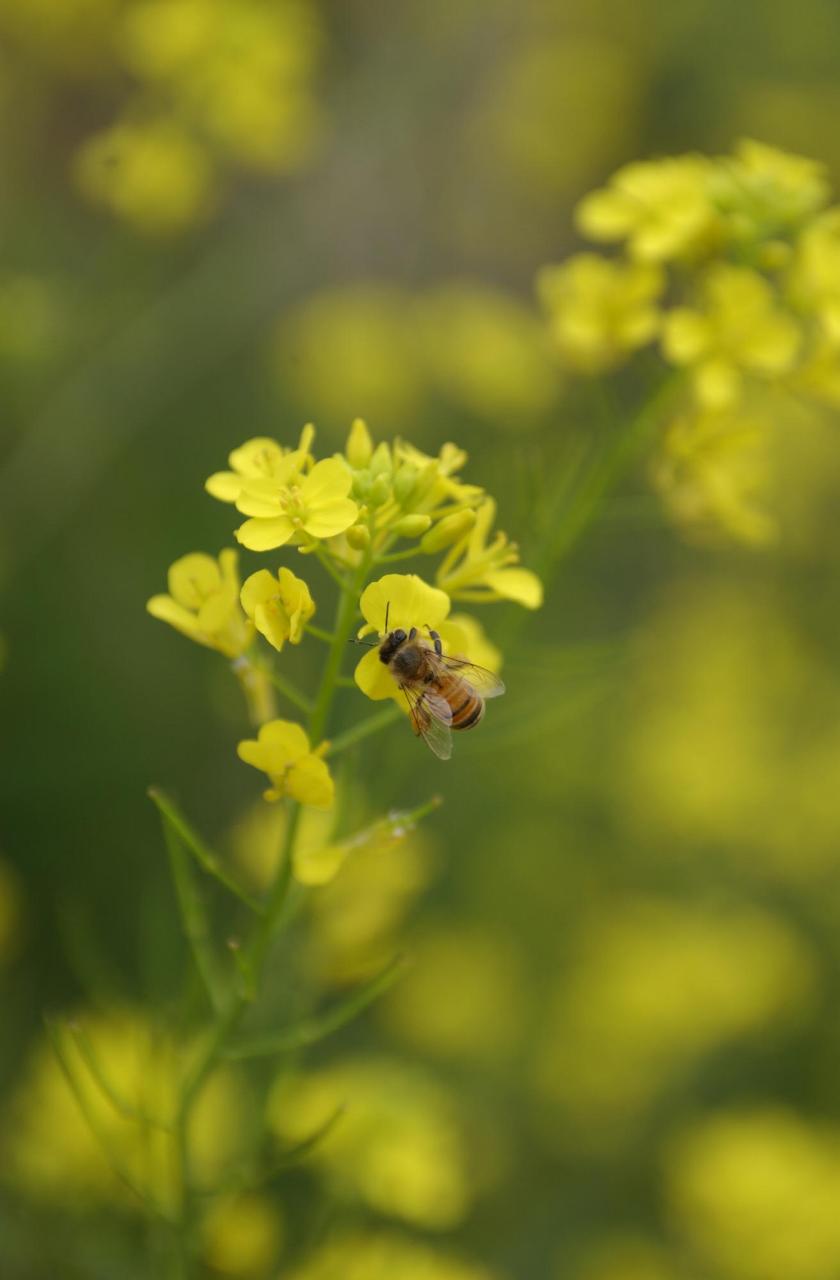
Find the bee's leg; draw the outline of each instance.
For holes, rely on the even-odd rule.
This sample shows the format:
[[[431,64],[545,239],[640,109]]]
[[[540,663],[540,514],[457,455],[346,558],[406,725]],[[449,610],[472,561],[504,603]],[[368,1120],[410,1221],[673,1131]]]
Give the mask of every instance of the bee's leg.
[[[442,643],[441,638],[438,632],[428,627],[430,638],[433,639],[435,652],[438,656],[442,656]]]
[[[412,627],[409,632],[408,638],[409,642],[413,641],[417,634],[417,629],[414,627]]]

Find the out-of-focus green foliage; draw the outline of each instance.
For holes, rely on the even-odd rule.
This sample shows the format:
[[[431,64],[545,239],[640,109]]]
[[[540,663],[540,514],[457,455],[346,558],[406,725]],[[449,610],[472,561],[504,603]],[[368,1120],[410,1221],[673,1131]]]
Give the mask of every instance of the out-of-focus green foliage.
[[[225,1064],[199,1101],[195,1177],[226,1189],[208,1202],[194,1246],[207,1276],[336,1280],[831,1280],[838,1272],[840,904],[838,506],[837,211],[817,212],[839,186],[840,10],[823,0],[668,4],[663,0],[411,0],[394,6],[295,0],[0,0],[0,170],[4,178],[0,280],[0,651],[4,759],[0,842],[0,1274],[18,1280],[164,1276],[166,1227],[147,1229],[124,1179],[149,1187],[164,1216],[173,1196],[167,1111],[185,1062],[162,1027],[197,991],[180,987],[186,957],[149,784],[172,788],[247,892],[262,893],[275,871],[286,814],[255,799],[256,776],[234,760],[232,745],[254,734],[221,654],[186,644],[143,612],[168,566],[192,546],[218,556],[227,527],[200,484],[242,440],[265,435],[292,447],[311,418],[324,454],[343,448],[349,421],[364,415],[377,439],[405,435],[431,454],[456,439],[547,589],[540,614],[496,605],[508,693],[447,766],[400,730],[340,759],[343,829],[369,833],[355,848],[328,846],[324,814],[308,810],[300,837],[298,914],[268,973],[269,1013],[278,1027],[338,1002],[401,951],[406,975],[358,1021],[307,1053]],[[610,270],[590,263],[534,286],[539,270],[582,252],[581,233],[650,244],[609,176],[649,157],[729,154],[740,137],[825,163],[784,169],[790,202],[773,214],[786,227],[809,221],[795,254],[737,264],[785,279],[785,306],[819,326],[807,363],[780,362],[721,435],[720,397],[745,370],[738,318],[747,304],[784,349],[774,302],[737,274],[697,291],[662,342],[693,376],[714,317],[717,364],[698,383],[707,416],[674,416],[660,452],[627,469],[618,491],[567,557],[558,529],[592,458],[647,394],[645,353],[600,384],[572,376],[547,317],[571,296],[577,349]],[[649,300],[672,307],[655,267],[634,265],[621,299],[622,341],[588,367],[613,367],[651,338]],[[658,169],[672,218],[654,245],[699,226],[690,173]],[[438,793],[444,806],[401,840],[370,816]],[[244,1138],[266,1127],[263,1180],[245,1189]],[[305,685],[316,659],[292,643],[291,603],[283,666]],[[121,1168],[109,1166],[61,1070],[85,1082],[82,1102]],[[342,692],[340,732],[371,712],[362,693]],[[251,709],[264,721],[271,692],[251,686]],[[715,195],[738,214],[745,186]],[[230,922],[209,892],[211,923]]]

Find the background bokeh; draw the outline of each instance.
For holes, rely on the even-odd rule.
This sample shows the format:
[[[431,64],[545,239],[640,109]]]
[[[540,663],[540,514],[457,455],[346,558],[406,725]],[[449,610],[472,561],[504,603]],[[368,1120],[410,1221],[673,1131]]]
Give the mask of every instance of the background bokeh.
[[[311,418],[328,453],[361,413],[379,439],[399,432],[432,453],[451,438],[470,450],[469,477],[499,497],[500,521],[547,580],[546,607],[523,621],[509,605],[483,611],[487,632],[504,649],[508,695],[447,769],[397,730],[350,761],[350,781],[371,813],[442,794],[446,803],[407,845],[359,857],[313,899],[292,968],[336,991],[399,949],[413,958],[405,979],[361,1021],[271,1086],[269,1120],[277,1135],[293,1139],[344,1099],[349,1121],[310,1163],[258,1197],[220,1205],[206,1228],[207,1275],[304,1275],[314,1280],[832,1280],[840,1271],[840,805],[840,717],[836,419],[801,409],[781,425],[776,490],[781,540],[768,550],[694,546],[671,527],[640,468],[567,560],[548,555],[558,497],[593,428],[595,399],[565,382],[551,356],[533,286],[536,269],[573,251],[572,206],[622,162],[654,153],[725,150],[742,134],[822,159],[840,177],[840,9],[828,0],[401,0],[0,0],[0,387],[0,549],[3,753],[0,846],[0,1274],[13,1280],[153,1275],[135,1214],[113,1192],[43,1046],[43,1013],[92,1008],[90,1036],[129,1073],[148,1010],[164,1006],[184,955],[149,783],[161,782],[258,885],[276,838],[232,749],[247,726],[238,691],[219,655],[189,645],[143,612],[175,557],[228,544],[231,519],[201,489],[235,444],[260,433],[291,442]],[[207,1133],[247,1124],[248,1096],[223,1075],[207,1098]],[[349,690],[340,709],[346,725],[367,710]],[[293,661],[306,680],[306,646]]]

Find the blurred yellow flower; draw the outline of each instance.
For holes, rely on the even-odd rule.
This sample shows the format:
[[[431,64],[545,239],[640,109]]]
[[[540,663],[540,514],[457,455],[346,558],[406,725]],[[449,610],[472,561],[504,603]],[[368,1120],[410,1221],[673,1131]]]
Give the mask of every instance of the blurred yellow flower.
[[[441,1251],[427,1244],[393,1232],[381,1230],[376,1231],[344,1233],[318,1247],[310,1257],[289,1273],[288,1280],[494,1280],[494,1276],[483,1267]]]
[[[176,1142],[173,1125],[187,1049],[140,1013],[126,1009],[85,1015],[59,1029],[67,1062],[88,1111],[112,1154],[136,1185],[168,1212],[177,1210],[180,1191],[176,1178]],[[140,1203],[113,1171],[67,1083],[51,1045],[43,1042],[36,1050],[21,1077],[4,1124],[3,1175],[36,1197],[48,1199],[65,1209],[70,1205],[105,1204],[139,1211]],[[242,1154],[242,1134],[246,1119],[236,1078],[228,1068],[215,1071],[197,1100],[189,1125],[190,1162],[196,1176],[205,1187],[213,1184]]]
[[[696,396],[702,406],[709,409],[724,409],[732,406],[740,399],[744,374],[764,379],[777,379],[790,371],[798,353],[801,335],[793,316],[780,308],[768,283],[753,270],[717,263],[705,276],[700,308],[678,307],[667,313],[663,322],[662,344],[665,357],[674,364],[690,368]]]
[[[690,257],[714,245],[720,233],[720,219],[708,192],[713,163],[698,154],[633,163],[618,170],[607,187],[589,194],[577,206],[576,219],[579,230],[587,237],[596,241],[626,241],[628,253],[638,262],[657,263]]]
[[[704,1263],[726,1280],[834,1280],[840,1270],[840,1134],[834,1125],[811,1123],[786,1108],[772,1107],[719,1113],[700,1120],[671,1142],[666,1164],[667,1188],[675,1221]]]
[[[88,198],[110,210],[142,234],[165,235],[180,232],[204,218],[211,210],[216,182],[215,166],[204,148],[175,122],[164,118],[140,123],[120,122],[92,136],[83,143],[75,159],[74,168],[78,184]]]
[[[201,1222],[200,1241],[202,1259],[215,1271],[227,1276],[248,1278],[265,1276],[276,1262],[284,1237],[283,1216],[275,1200],[256,1193],[244,1193],[222,1198],[213,1203]]]
[[[766,508],[769,486],[768,424],[755,417],[729,412],[701,412],[677,418],[667,429],[659,452],[652,465],[652,479],[671,514],[688,534],[700,540],[713,541],[728,538],[750,545],[763,546],[773,541],[776,534],[776,523]]]
[[[23,912],[23,892],[18,876],[12,865],[0,857],[0,966],[15,956],[20,941]]]
[[[453,282],[419,297],[415,307],[415,320],[423,359],[433,382],[447,398],[479,417],[514,429],[545,411],[557,395],[558,381],[538,319],[520,301],[497,290],[464,282]]]
[[[173,563],[168,574],[169,595],[156,595],[147,602],[147,611],[153,616],[168,623],[193,640],[233,658],[242,654],[249,646],[253,637],[253,628],[242,612],[239,600],[238,555],[234,549],[224,549],[217,559],[203,553],[190,553]]]
[[[549,321],[551,337],[562,360],[571,368],[589,374],[600,373],[617,367],[633,352],[651,342],[660,331],[660,312],[657,304],[664,287],[664,278],[660,268],[651,264],[615,262],[591,253],[579,253],[561,264],[542,268],[537,277],[537,288]]]
[[[264,798],[274,802],[287,795],[302,804],[322,808],[330,808],[334,800],[334,784],[326,764],[320,754],[324,749],[324,743],[316,752],[311,752],[308,736],[297,723],[276,719],[260,727],[257,740],[244,740],[237,745],[237,753],[242,760],[267,774],[272,784],[264,793]]]
[[[282,1143],[295,1143],[313,1132],[342,1106],[346,1109],[309,1158],[328,1174],[335,1192],[349,1199],[358,1200],[379,1212],[429,1230],[446,1230],[463,1220],[475,1195],[475,1178],[470,1176],[463,1136],[452,1098],[445,1088],[419,1068],[386,1058],[361,1058],[347,1060],[295,1081],[281,1076],[268,1098],[268,1125]]]
[[[710,176],[710,188],[716,205],[726,218],[728,232],[736,239],[745,240],[763,239],[788,233],[813,216],[827,203],[830,192],[826,166],[819,162],[786,152],[752,139],[742,139],[736,145],[733,156],[719,159]]]
[[[832,207],[803,230],[797,241],[788,276],[787,285],[791,301],[799,310],[817,316],[823,337],[835,347],[840,346],[840,207]]]
[[[352,473],[344,461],[336,456],[316,463],[306,476],[300,475],[294,455],[289,454],[278,467],[273,478],[248,480],[236,499],[237,508],[244,514],[251,516],[235,533],[237,540],[251,550],[262,551],[274,549],[294,539],[325,539],[341,533],[354,523],[358,515],[358,506],[348,497],[352,484]]]
[[[453,599],[481,602],[509,600],[529,609],[538,609],[543,603],[543,584],[534,572],[518,566],[518,549],[503,532],[497,530],[491,542],[487,542],[495,518],[496,506],[494,500],[488,497],[478,507],[474,524],[462,538],[451,546],[436,572],[436,583]]]
[[[242,607],[257,629],[279,652],[287,640],[293,644],[301,643],[306,622],[315,614],[315,606],[306,582],[285,567],[281,567],[276,576],[264,569],[253,573],[243,584],[240,596]]]
[[[594,1139],[621,1137],[621,1122],[631,1123],[666,1084],[686,1071],[698,1058],[721,1044],[779,1023],[790,1024],[812,1005],[817,979],[816,960],[807,944],[780,919],[759,909],[717,910],[654,897],[640,897],[587,922],[567,974],[561,981],[545,1024],[543,1046],[536,1059],[536,1082],[543,1097],[557,1104]]]
[[[277,480],[286,476],[290,470],[304,472],[311,460],[310,449],[315,434],[313,425],[308,424],[303,427],[298,445],[294,450],[286,449],[270,437],[258,437],[247,441],[229,454],[230,471],[213,473],[204,484],[207,492],[220,500],[235,503],[243,490],[249,482],[257,480]]]

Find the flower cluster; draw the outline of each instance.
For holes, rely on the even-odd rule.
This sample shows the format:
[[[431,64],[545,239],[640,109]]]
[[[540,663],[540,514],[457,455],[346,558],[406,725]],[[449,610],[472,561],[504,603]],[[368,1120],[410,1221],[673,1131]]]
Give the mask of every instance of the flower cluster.
[[[375,444],[365,423],[359,418],[352,425],[343,452],[319,459],[313,454],[314,428],[307,424],[292,447],[267,437],[252,438],[231,452],[227,469],[213,473],[205,483],[208,493],[244,516],[234,535],[245,551],[303,555],[317,564],[339,586],[340,598],[335,632],[326,632],[311,623],[317,607],[309,583],[286,564],[257,568],[239,585],[237,550],[225,549],[217,560],[197,552],[176,560],[169,573],[169,594],[151,597],[147,610],[196,641],[231,658],[251,704],[259,735],[239,743],[239,758],[267,774],[270,784],[263,796],[272,802],[286,798],[305,806],[330,809],[336,792],[327,759],[336,747],[324,736],[347,641],[357,629],[359,640],[400,628],[438,632],[446,653],[497,673],[502,656],[470,614],[449,614],[453,601],[484,603],[507,600],[534,610],[542,604],[542,585],[534,573],[520,565],[517,545],[495,527],[496,503],[483,489],[461,478],[467,454],[449,442],[433,457],[403,440]],[[310,699],[256,650],[261,637],[279,654],[287,644],[297,645],[308,635],[330,645],[330,656],[319,691]],[[355,669],[355,684],[373,701],[391,698],[407,711],[400,688],[372,645]],[[300,879],[320,881],[334,875],[344,858],[332,856],[342,842],[325,829],[323,849],[310,850],[309,863],[319,871],[304,870]],[[276,717],[263,697],[261,713],[253,710],[266,680],[308,717],[307,725]],[[426,561],[437,557],[433,585],[416,573],[378,572],[398,560]]]
[[[591,376],[616,369],[639,350],[657,343],[661,357],[686,387],[678,422],[667,429],[653,474],[671,512],[695,531],[719,531],[751,543],[766,542],[774,535],[773,520],[761,507],[756,467],[743,464],[774,413],[765,393],[805,395],[820,403],[840,404],[840,207],[829,208],[830,191],[823,165],[751,140],[740,141],[732,155],[716,158],[692,155],[629,164],[580,202],[576,212],[578,229],[591,241],[619,248],[615,257],[585,252],[541,271],[537,283],[557,355],[567,368]],[[763,411],[757,415],[752,404],[763,394]]]

